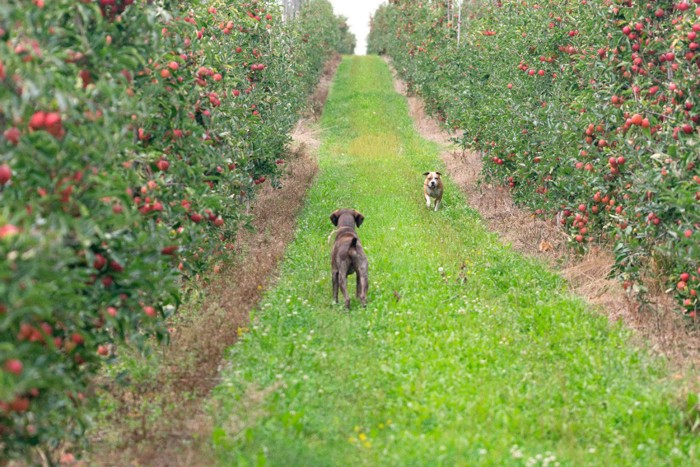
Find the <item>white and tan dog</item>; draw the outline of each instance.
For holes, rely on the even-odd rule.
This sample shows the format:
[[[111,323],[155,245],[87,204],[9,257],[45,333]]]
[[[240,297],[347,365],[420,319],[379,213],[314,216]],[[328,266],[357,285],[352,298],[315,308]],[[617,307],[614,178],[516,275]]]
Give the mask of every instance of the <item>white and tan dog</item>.
[[[424,192],[427,208],[431,209],[431,198],[435,199],[434,211],[437,211],[442,199],[443,191],[443,185],[440,172],[427,172],[422,175],[426,176],[424,183]]]

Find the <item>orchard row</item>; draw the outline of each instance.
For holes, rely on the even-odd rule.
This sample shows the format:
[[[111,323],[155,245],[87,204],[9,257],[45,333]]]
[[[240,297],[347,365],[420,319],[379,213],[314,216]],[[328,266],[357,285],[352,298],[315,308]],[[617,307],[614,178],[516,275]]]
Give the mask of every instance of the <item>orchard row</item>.
[[[327,0],[311,0],[294,18],[284,17],[277,2],[270,0],[189,2],[36,0],[29,2],[11,2],[0,5],[0,458],[24,457],[34,447],[56,447],[61,441],[81,438],[92,377],[104,362],[113,358],[112,344],[121,342],[143,349],[151,338],[168,339],[164,319],[176,312],[181,299],[181,282],[203,270],[212,259],[225,253],[246,218],[246,208],[260,183],[276,183],[282,171],[288,135],[330,55],[350,43],[345,22],[334,15]]]
[[[561,225],[570,235],[572,246],[581,250],[601,239],[615,246],[616,263],[614,273],[631,293],[644,294],[646,284],[655,282],[676,296],[685,316],[695,321],[700,306],[697,295],[700,288],[700,153],[698,133],[700,109],[700,1],[620,0],[462,2],[462,10],[444,6],[455,2],[415,2],[397,0],[379,9],[373,20],[370,50],[391,56],[399,73],[446,126],[455,131],[460,145],[483,153],[485,178],[509,186],[515,199],[537,214]]]

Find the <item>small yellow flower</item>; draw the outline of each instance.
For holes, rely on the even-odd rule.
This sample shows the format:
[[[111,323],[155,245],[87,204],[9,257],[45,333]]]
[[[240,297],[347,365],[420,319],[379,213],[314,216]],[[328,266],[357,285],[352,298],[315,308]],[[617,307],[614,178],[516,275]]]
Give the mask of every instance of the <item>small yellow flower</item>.
[[[367,437],[364,433],[360,433],[358,436],[358,438],[362,441],[366,441]]]
[[[371,448],[372,446],[370,442],[369,441],[365,441],[367,442],[363,442],[365,443],[363,444],[365,448]]]

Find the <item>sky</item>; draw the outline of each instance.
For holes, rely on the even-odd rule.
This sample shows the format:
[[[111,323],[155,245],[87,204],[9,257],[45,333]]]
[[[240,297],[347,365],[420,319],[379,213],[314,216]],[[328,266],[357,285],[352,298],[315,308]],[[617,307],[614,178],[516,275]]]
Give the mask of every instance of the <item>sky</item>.
[[[369,32],[369,20],[371,15],[375,12],[379,5],[385,3],[385,0],[330,0],[334,10],[335,14],[347,17],[351,32],[356,36],[357,41],[356,54],[361,55],[366,54],[366,39]]]

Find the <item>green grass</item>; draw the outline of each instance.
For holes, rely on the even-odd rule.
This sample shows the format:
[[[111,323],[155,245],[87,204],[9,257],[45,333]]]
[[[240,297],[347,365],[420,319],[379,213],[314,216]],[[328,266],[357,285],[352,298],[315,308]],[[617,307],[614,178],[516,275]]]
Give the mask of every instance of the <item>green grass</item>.
[[[700,439],[690,432],[691,416],[662,362],[631,346],[625,329],[611,325],[568,291],[564,281],[540,263],[520,256],[485,229],[479,215],[468,207],[456,186],[447,179],[443,209],[436,213],[426,209],[421,193],[423,172],[441,168],[436,146],[420,138],[413,129],[404,98],[394,92],[388,66],[377,57],[345,57],[338,72],[322,120],[324,133],[319,162],[321,169],[299,220],[297,237],[288,250],[278,285],[268,292],[253,317],[251,328],[232,349],[230,363],[216,392],[214,444],[222,464],[323,465],[539,465],[556,462],[567,465],[700,465]],[[370,286],[366,310],[353,298],[351,312],[331,303],[329,214],[339,207],[355,207],[367,217],[358,232],[369,258]]]

